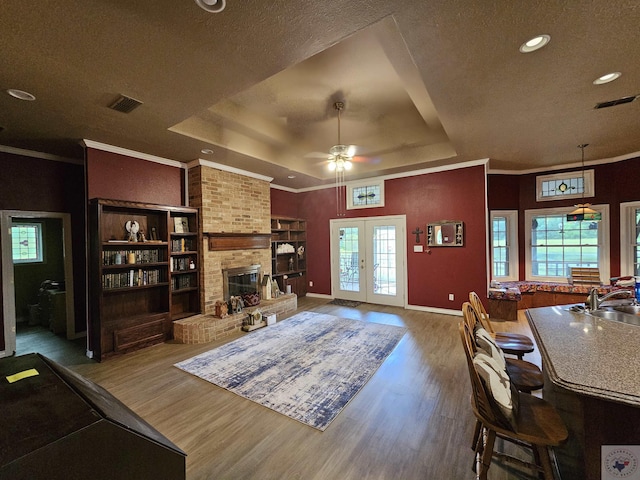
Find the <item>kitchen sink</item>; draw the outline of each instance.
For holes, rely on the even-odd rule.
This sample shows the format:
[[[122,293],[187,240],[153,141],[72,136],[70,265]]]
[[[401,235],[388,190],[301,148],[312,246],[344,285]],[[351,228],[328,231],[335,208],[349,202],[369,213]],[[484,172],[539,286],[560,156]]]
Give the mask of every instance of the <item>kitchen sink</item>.
[[[602,307],[594,311],[589,311],[587,314],[601,318],[625,323],[640,326],[640,305],[623,305],[621,306],[610,306]]]
[[[605,307],[605,308],[624,313],[636,315],[640,315],[640,305],[619,305],[621,306]]]

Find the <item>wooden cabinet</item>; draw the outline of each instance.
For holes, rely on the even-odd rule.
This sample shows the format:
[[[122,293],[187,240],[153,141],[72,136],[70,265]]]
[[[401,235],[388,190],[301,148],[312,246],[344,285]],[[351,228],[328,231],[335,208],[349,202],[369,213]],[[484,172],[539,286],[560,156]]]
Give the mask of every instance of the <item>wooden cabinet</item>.
[[[276,280],[281,291],[286,292],[287,285],[291,285],[291,291],[301,297],[307,294],[306,281],[306,221],[302,219],[282,217],[272,217],[271,222],[272,278]]]
[[[198,211],[191,208],[98,199],[90,201],[90,314],[89,325],[90,345],[94,358],[100,361],[106,358],[167,340],[172,337],[172,320],[200,313],[199,277],[200,245],[198,233]]]

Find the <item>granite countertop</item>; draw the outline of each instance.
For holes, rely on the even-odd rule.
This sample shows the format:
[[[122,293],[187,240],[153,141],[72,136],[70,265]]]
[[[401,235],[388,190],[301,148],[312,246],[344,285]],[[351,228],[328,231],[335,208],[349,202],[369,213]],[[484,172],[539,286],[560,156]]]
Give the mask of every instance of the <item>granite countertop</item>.
[[[598,318],[584,313],[570,311],[571,304],[558,306],[528,309],[526,314],[543,360],[543,366],[549,378],[556,384],[568,390],[581,394],[640,407],[640,326]]]

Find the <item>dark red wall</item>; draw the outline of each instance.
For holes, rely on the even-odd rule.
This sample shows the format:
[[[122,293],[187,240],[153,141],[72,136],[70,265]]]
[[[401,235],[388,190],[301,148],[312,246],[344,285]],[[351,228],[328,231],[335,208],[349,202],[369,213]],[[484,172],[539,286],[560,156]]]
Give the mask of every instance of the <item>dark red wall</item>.
[[[75,330],[79,332],[86,330],[86,274],[85,245],[85,195],[84,166],[76,164],[37,158],[0,152],[0,165],[2,169],[3,186],[0,190],[0,210],[12,210],[69,213],[71,218],[74,286]],[[0,349],[4,349],[3,343]]]
[[[611,276],[620,276],[620,203],[640,200],[640,158],[635,158],[614,163],[585,167],[594,170],[595,176],[595,196],[585,200],[593,204],[608,204],[610,219],[610,258]],[[561,207],[570,206],[582,202],[575,199],[539,202],[536,201],[536,176],[545,174],[545,172],[525,175],[488,175],[488,203],[491,210],[506,209],[519,210],[519,247],[520,279],[525,279],[525,249],[524,240],[525,236],[524,211],[531,209]],[[566,171],[573,171],[577,169],[566,169],[546,173],[560,173]]]
[[[405,214],[407,219],[406,231],[411,233],[417,225],[425,232],[427,223],[445,220],[463,220],[465,225],[465,245],[461,247],[436,247],[431,249],[431,253],[414,253],[415,235],[407,233],[407,252],[408,304],[449,309],[459,309],[471,290],[486,291],[486,260],[485,185],[484,166],[473,167],[385,181],[385,207],[347,211],[347,218]],[[307,281],[314,281],[314,287],[308,287],[309,292],[331,295],[330,272],[330,243],[329,220],[336,218],[336,206],[335,189],[329,188],[296,194],[298,210],[298,216],[307,220]],[[294,204],[288,197],[283,199],[282,193],[272,189],[272,212],[277,215],[285,215],[285,205]],[[453,293],[455,297],[454,303],[448,300],[448,293]],[[425,236],[421,234],[421,243],[425,246]]]
[[[184,191],[184,169],[177,167],[169,166],[114,153],[88,148],[86,152],[87,168],[87,183],[88,199],[100,198],[170,205],[183,205]]]
[[[300,218],[298,206],[299,202],[299,196],[295,193],[272,188],[270,193],[271,199],[271,209],[272,215],[295,218]]]

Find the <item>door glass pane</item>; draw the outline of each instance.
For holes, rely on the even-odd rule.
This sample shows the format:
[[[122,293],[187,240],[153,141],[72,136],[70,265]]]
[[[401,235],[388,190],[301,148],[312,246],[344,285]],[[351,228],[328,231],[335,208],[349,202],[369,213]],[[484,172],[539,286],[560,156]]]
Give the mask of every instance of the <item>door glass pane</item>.
[[[340,229],[339,251],[340,253],[340,289],[350,291],[360,292],[359,267],[359,251],[358,247],[359,237],[358,233],[359,229],[356,227],[346,227]]]
[[[375,294],[395,296],[397,287],[396,282],[396,258],[397,254],[396,249],[396,231],[395,226],[376,226],[373,230],[373,290]]]

